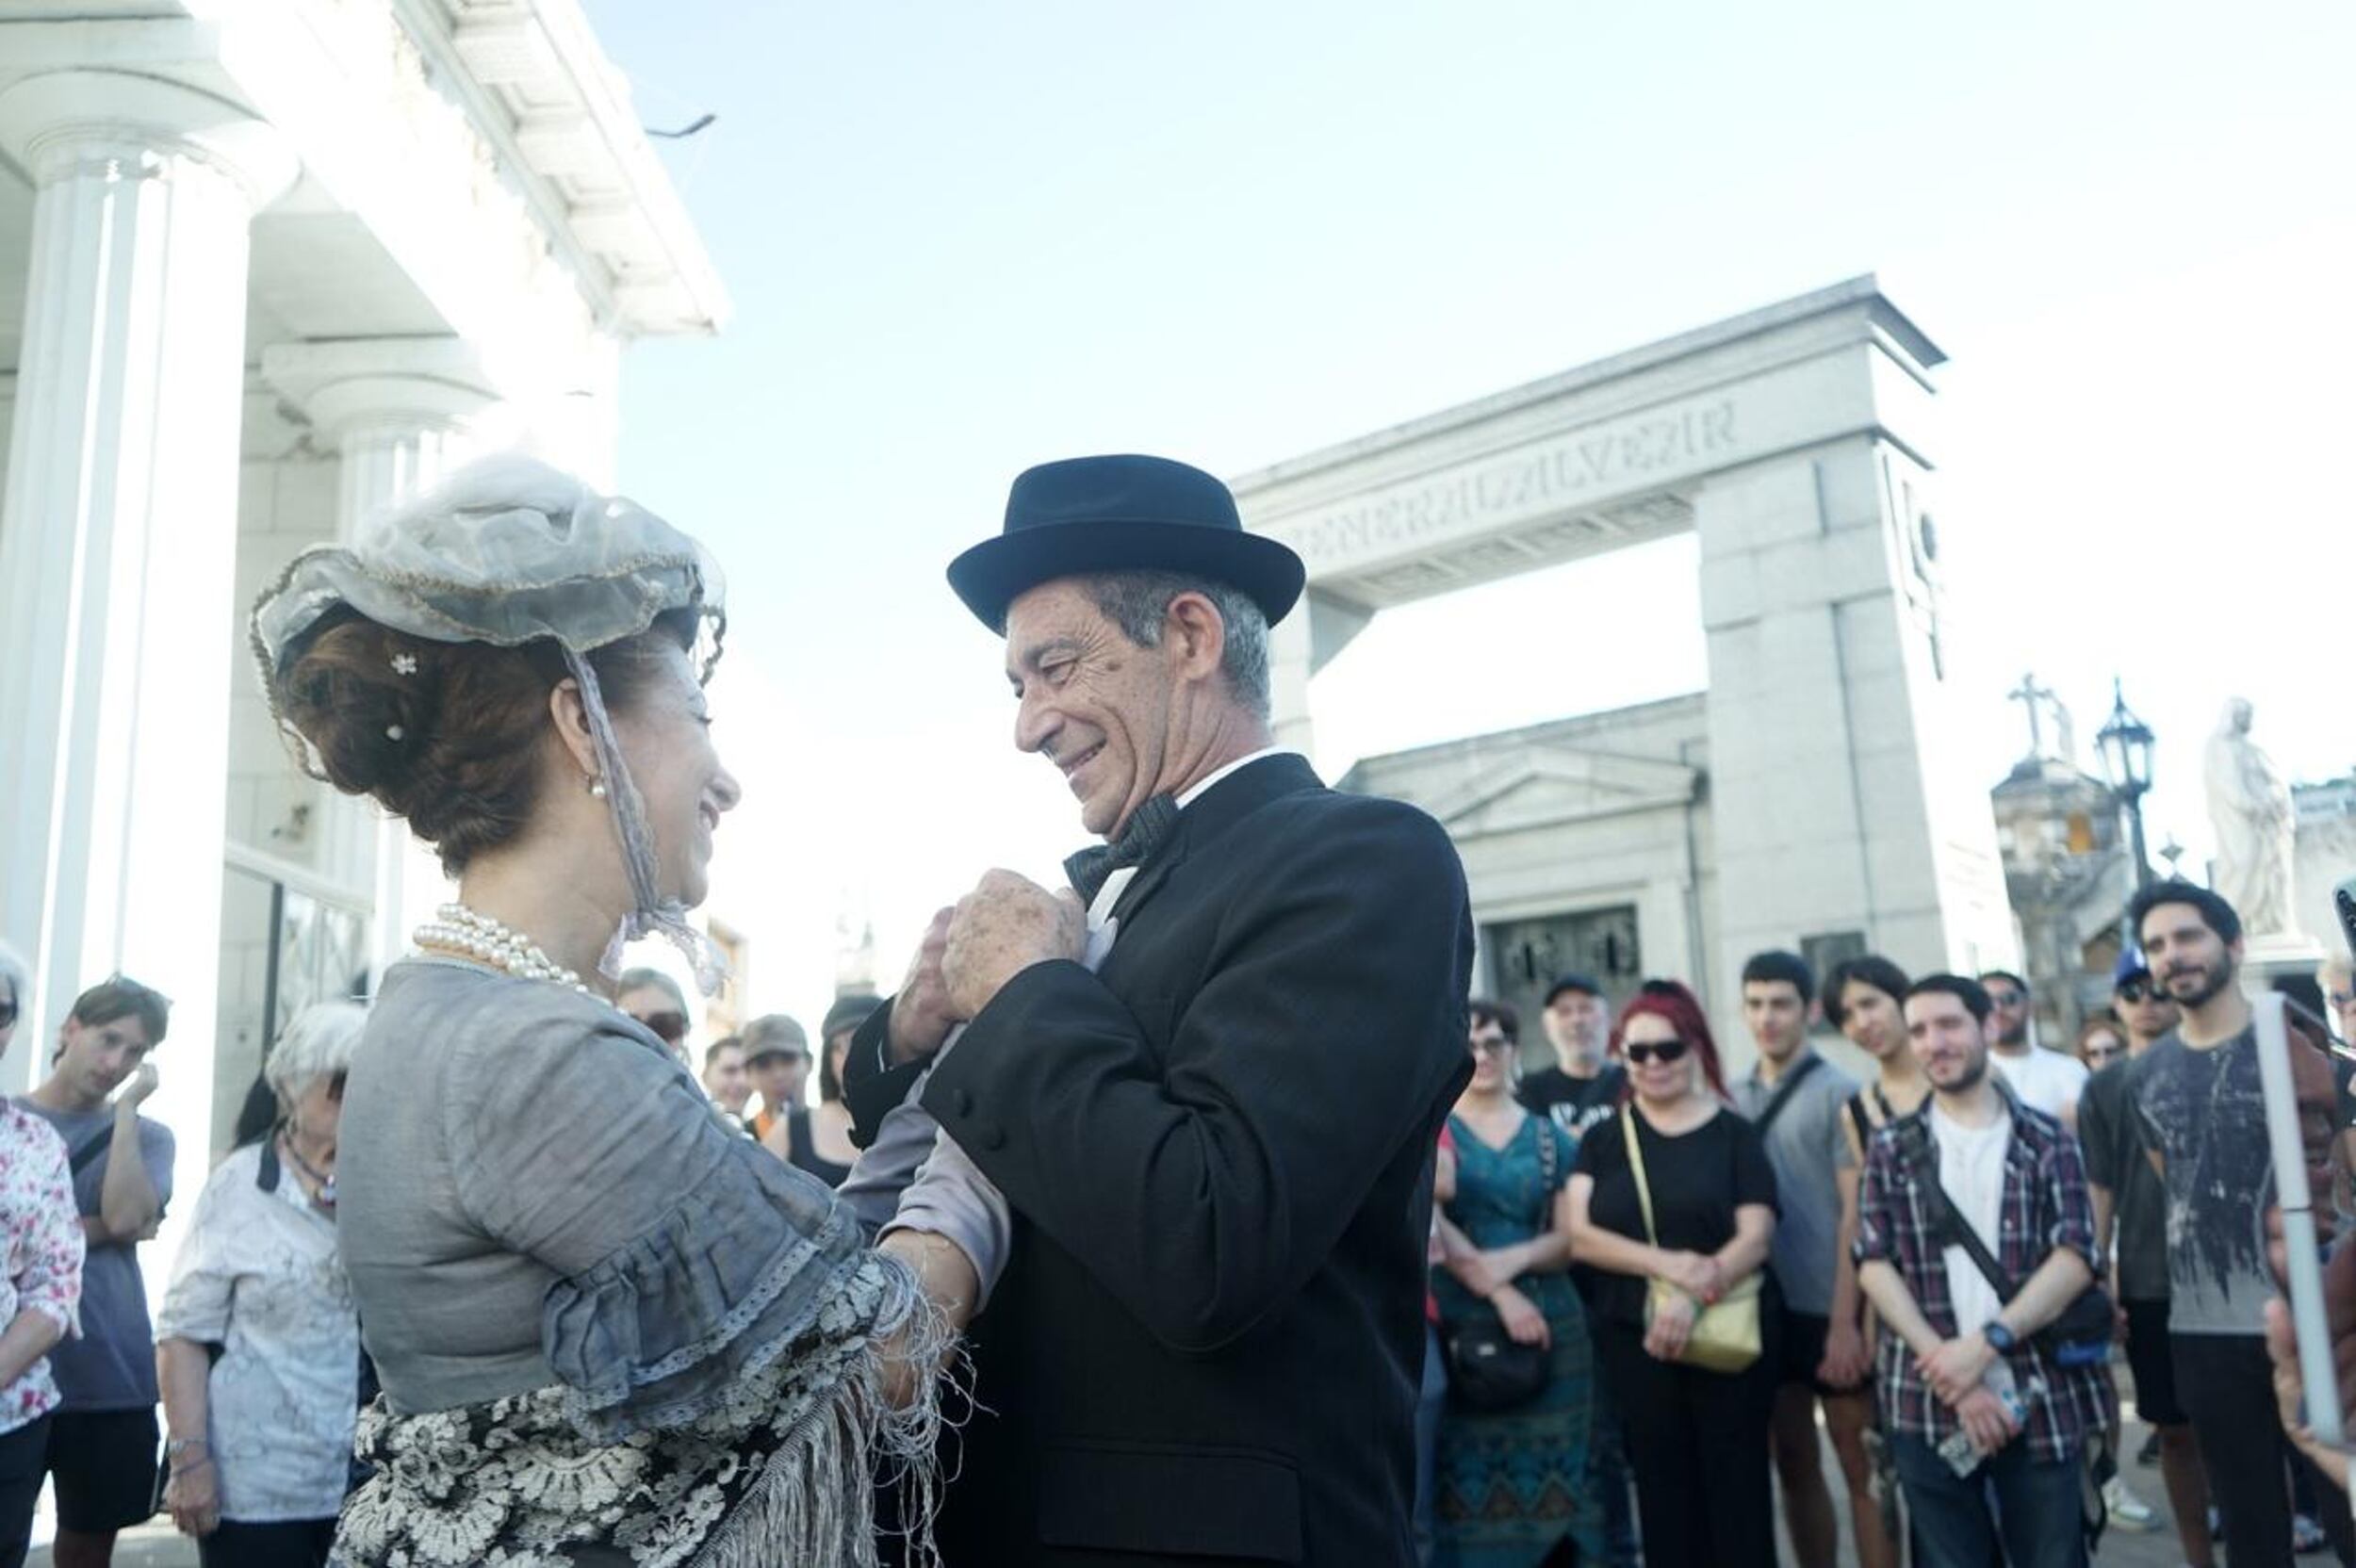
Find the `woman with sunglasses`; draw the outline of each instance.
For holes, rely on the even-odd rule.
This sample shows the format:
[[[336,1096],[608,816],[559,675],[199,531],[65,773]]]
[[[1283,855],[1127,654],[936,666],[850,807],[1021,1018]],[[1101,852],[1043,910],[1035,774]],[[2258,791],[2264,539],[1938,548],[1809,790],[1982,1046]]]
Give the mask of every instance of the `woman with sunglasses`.
[[[1576,1142],[1548,1118],[1530,1114],[1514,1099],[1519,1019],[1506,1004],[1477,1001],[1469,1004],[1472,1075],[1447,1122],[1446,1199],[1440,1233],[1447,1265],[1432,1271],[1444,1344],[1468,1324],[1501,1324],[1513,1342],[1547,1349],[1547,1381],[1534,1400],[1487,1411],[1452,1398],[1440,1417],[1435,1458],[1435,1564],[1440,1568],[1521,1568],[1600,1560],[1600,1509],[1587,1478],[1594,1367],[1585,1314],[1568,1276],[1570,1241],[1563,1192],[1573,1168]]]
[[[2105,1014],[2098,1014],[2086,1021],[2079,1029],[2074,1053],[2091,1074],[2127,1057],[2128,1046],[2124,1028],[2117,1020]]]
[[[1772,1568],[1775,1560],[1768,1437],[1780,1349],[1775,1342],[1780,1311],[1771,1276],[1764,1281],[1759,1315],[1766,1344],[1750,1367],[1731,1375],[1685,1364],[1680,1358],[1700,1310],[1764,1266],[1775,1227],[1776,1185],[1758,1130],[1729,1108],[1715,1044],[1697,1001],[1681,984],[1655,980],[1626,1004],[1613,1030],[1613,1053],[1628,1065],[1629,1094],[1613,1121],[1595,1128],[1583,1138],[1568,1193],[1574,1257],[1597,1271],[1593,1296],[1598,1360],[1624,1417],[1648,1568]],[[1631,1136],[1640,1149],[1652,1214],[1648,1226],[1628,1147]],[[1647,1319],[1648,1282],[1657,1278],[1677,1288]]]

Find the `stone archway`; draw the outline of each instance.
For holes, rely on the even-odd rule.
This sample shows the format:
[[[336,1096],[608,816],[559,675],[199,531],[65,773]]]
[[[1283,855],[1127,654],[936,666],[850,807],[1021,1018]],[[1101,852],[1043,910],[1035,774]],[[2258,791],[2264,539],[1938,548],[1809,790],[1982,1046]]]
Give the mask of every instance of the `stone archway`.
[[[1277,628],[1272,670],[1278,734],[1292,745],[1309,741],[1309,679],[1383,608],[1682,532],[1697,534],[1710,680],[1707,736],[1717,869],[1716,973],[1699,977],[1722,997],[1747,953],[1849,933],[1910,967],[1974,969],[2014,947],[1987,800],[1969,770],[1948,763],[1937,532],[1928,506],[1935,369],[1946,357],[1867,276],[1240,477],[1233,483],[1249,526],[1292,544],[1309,564],[1308,610]]]

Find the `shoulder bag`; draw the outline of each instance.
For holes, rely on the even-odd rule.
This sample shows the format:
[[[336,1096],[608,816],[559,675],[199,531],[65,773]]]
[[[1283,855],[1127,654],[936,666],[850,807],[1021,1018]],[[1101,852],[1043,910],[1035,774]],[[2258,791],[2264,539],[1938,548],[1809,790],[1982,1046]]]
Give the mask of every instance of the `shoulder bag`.
[[[1462,1407],[1479,1411],[1502,1411],[1528,1403],[1543,1393],[1550,1379],[1549,1351],[1546,1346],[1519,1344],[1511,1337],[1494,1308],[1448,1330],[1444,1342],[1449,1394]],[[1543,1185],[1546,1190],[1540,1210],[1541,1229],[1551,1209],[1556,1174],[1554,1128],[1548,1119],[1540,1115],[1530,1119],[1537,1126]]]
[[[1684,1348],[1677,1359],[1681,1364],[1714,1372],[1736,1374],[1748,1369],[1761,1355],[1760,1293],[1763,1270],[1754,1269],[1717,1301],[1699,1307]],[[1636,1124],[1636,1109],[1630,1104],[1621,1112],[1624,1137],[1642,1208],[1648,1244],[1660,1247]],[[1667,1299],[1687,1294],[1668,1281],[1651,1277],[1647,1282],[1646,1326]]]
[[[2095,1282],[2071,1302],[2055,1320],[2027,1338],[2052,1357],[2057,1367],[2070,1368],[2107,1364],[2115,1328],[2115,1315],[2109,1297],[2102,1285]],[[1935,1242],[1960,1247],[2004,1302],[2009,1302],[2021,1283],[2008,1278],[1975,1230],[1965,1220],[1939,1181],[1933,1144],[1926,1136],[1916,1149],[1914,1178],[1926,1189],[1931,1200]]]

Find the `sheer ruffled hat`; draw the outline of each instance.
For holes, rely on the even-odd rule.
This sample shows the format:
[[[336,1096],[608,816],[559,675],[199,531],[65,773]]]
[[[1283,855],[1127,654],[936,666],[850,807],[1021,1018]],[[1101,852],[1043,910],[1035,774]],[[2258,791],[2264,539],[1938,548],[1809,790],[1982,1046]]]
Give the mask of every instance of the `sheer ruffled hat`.
[[[391,629],[429,641],[514,646],[544,639],[556,643],[581,691],[636,906],[617,932],[602,968],[618,974],[622,943],[659,930],[684,949],[708,992],[725,973],[715,948],[686,922],[684,906],[659,894],[643,806],[621,756],[587,653],[645,631],[662,615],[684,610],[713,623],[704,678],[717,659],[725,628],[723,580],[715,562],[696,541],[629,499],[601,495],[580,480],[533,458],[504,453],[470,465],[414,501],[365,523],[352,544],[312,547],[299,554],[257,601],[251,619],[251,641],[277,722],[315,777],[307,744],[277,710],[276,682],[284,663],[325,617],[342,606]]]

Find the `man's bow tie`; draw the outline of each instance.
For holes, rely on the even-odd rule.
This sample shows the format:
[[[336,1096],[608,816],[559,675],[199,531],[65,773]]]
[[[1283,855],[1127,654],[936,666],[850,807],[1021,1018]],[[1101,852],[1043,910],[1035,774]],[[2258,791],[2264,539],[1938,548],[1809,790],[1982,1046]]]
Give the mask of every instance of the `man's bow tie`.
[[[1165,793],[1153,796],[1134,812],[1118,838],[1109,842],[1091,846],[1070,856],[1063,864],[1069,878],[1085,904],[1092,905],[1110,875],[1119,869],[1142,865],[1167,840],[1181,815],[1175,796]]]

